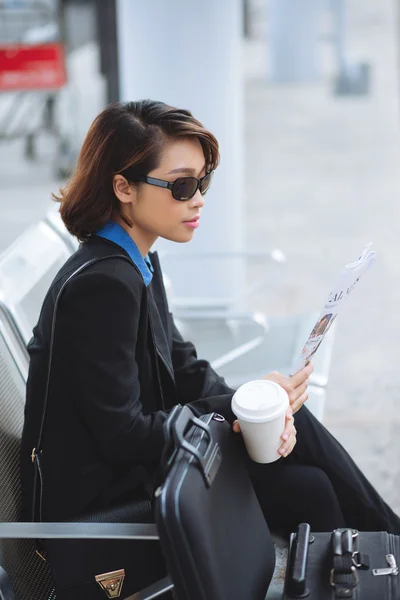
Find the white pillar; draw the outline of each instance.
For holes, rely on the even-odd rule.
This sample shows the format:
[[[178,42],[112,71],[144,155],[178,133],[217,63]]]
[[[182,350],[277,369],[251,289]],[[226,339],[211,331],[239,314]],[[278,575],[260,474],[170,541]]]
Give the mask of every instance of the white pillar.
[[[349,71],[349,63],[346,52],[346,47],[348,28],[348,6],[346,0],[332,0],[332,9],[334,13],[336,34],[335,47],[337,60],[338,76],[346,76]]]
[[[239,252],[243,250],[243,153],[242,4],[240,0],[117,0],[117,19],[121,101],[149,98],[187,109],[215,134],[220,144],[221,164],[217,171],[211,188],[206,197],[201,224],[190,244],[181,245],[162,242],[157,248],[180,254],[181,261],[164,260],[176,294],[194,297],[212,295],[222,298],[233,295],[240,282],[233,272],[240,274],[235,261],[184,259],[185,255],[195,252]]]
[[[316,81],[319,77],[318,53],[319,39],[319,22],[323,5],[322,0],[268,0],[267,4],[268,10],[268,20],[269,38],[268,51],[270,66],[270,80],[277,83],[304,83]]]

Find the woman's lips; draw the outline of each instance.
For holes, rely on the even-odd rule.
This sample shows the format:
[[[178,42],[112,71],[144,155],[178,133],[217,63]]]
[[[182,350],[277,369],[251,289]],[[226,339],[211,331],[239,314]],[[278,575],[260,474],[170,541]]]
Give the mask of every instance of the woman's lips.
[[[193,229],[197,229],[199,226],[200,219],[199,218],[195,218],[195,219],[189,221],[185,221],[184,224],[188,227]]]

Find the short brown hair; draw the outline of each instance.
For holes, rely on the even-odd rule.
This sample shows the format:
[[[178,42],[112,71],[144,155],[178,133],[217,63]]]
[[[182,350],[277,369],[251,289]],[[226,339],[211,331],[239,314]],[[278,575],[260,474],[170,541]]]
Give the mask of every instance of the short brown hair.
[[[217,140],[189,111],[172,107],[161,102],[143,100],[137,102],[119,103],[108,106],[95,119],[88,132],[79,155],[76,169],[70,180],[58,195],[53,194],[53,198],[61,203],[60,214],[69,232],[82,241],[86,241],[92,233],[103,227],[115,212],[121,213],[120,203],[113,192],[113,177],[129,168],[130,182],[135,182],[158,166],[163,145],[166,139],[177,137],[194,137],[198,139],[203,149],[207,170],[215,169],[219,161],[219,152]]]

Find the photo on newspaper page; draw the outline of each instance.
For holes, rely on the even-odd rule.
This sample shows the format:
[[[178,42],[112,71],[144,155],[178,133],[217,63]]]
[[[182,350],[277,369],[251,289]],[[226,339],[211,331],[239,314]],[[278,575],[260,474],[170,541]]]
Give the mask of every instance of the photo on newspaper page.
[[[372,244],[370,242],[364,249],[358,260],[345,266],[326,302],[312,331],[304,346],[302,351],[291,371],[292,374],[296,373],[307,365],[312,359],[322,342],[335,320],[342,305],[366,271],[373,265],[376,259],[376,252],[371,249]]]

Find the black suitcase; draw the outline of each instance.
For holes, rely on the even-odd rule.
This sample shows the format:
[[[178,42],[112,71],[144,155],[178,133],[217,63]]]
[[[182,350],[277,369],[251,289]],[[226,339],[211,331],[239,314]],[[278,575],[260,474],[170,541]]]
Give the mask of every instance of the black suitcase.
[[[285,600],[304,598],[311,600],[334,600],[338,599],[365,600],[400,600],[399,571],[396,564],[400,562],[400,537],[384,532],[361,532],[351,529],[339,529],[331,533],[311,533],[309,524],[301,524],[291,537],[285,591]]]
[[[162,549],[166,560],[169,573],[175,585],[175,592],[178,600],[264,600],[274,570],[275,560],[274,545],[247,472],[244,467],[242,450],[228,423],[218,414],[205,415],[198,420],[188,406],[174,408],[166,423],[166,431],[168,454],[167,474],[162,486],[156,490],[156,520]]]

